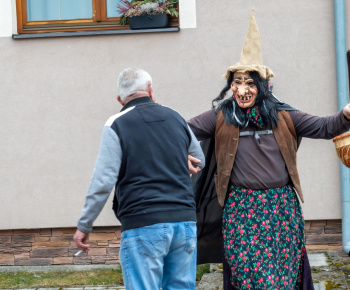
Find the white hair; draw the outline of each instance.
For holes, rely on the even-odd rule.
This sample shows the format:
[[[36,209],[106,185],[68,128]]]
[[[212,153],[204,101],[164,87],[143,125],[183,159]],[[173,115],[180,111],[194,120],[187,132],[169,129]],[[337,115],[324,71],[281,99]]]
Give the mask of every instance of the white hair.
[[[150,75],[145,71],[141,69],[137,68],[127,68],[121,72],[118,78],[118,94],[123,102],[128,96],[137,91],[143,91],[148,92],[149,85],[153,84],[152,83],[152,79]]]

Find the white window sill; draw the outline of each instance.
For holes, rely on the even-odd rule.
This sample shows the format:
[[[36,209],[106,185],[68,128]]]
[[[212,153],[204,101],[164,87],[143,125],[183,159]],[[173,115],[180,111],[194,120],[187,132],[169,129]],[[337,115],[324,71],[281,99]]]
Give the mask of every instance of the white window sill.
[[[17,34],[13,34],[12,37],[14,39],[19,39],[40,38],[59,37],[80,36],[103,35],[129,34],[149,33],[164,32],[176,32],[180,31],[180,27],[170,27],[168,28],[150,29],[130,30],[132,29],[114,30],[110,30],[88,31],[82,31],[60,32],[38,33]]]

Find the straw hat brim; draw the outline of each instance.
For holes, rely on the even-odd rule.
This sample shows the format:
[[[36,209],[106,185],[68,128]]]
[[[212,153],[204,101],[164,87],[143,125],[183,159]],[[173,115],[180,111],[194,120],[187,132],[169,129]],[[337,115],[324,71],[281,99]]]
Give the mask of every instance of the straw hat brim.
[[[228,79],[230,75],[231,72],[242,72],[242,73],[254,71],[258,72],[261,77],[268,80],[273,77],[274,77],[274,74],[271,69],[270,70],[267,66],[255,65],[249,65],[237,63],[236,65],[228,67],[225,75],[224,76],[225,79]]]

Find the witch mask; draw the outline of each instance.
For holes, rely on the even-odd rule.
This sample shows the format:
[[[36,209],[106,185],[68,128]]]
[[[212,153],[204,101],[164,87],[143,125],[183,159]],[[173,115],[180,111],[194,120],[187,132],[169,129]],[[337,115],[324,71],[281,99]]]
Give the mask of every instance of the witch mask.
[[[241,72],[235,72],[234,75],[233,81],[231,85],[231,89],[233,92],[233,97],[236,101],[237,105],[242,108],[249,108],[255,105],[256,100],[258,92],[257,86],[254,83],[253,79],[250,77],[248,72],[243,73]]]

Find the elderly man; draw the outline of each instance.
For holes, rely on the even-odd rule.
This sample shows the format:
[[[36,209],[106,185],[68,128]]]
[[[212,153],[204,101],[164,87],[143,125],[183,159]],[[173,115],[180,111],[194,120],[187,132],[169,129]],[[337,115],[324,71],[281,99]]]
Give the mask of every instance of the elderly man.
[[[81,217],[78,222],[77,229],[74,239],[77,247],[85,251],[89,251],[88,233],[92,231],[92,224],[102,209],[110,193],[115,185],[114,211],[122,226],[120,258],[126,289],[195,289],[196,265],[196,207],[189,172],[188,155],[196,156],[198,165],[197,170],[204,167],[204,156],[199,144],[183,118],[173,110],[155,103],[151,76],[143,70],[136,68],[127,68],[118,77],[118,101],[123,107],[120,113],[110,117],[104,127],[99,153]]]

